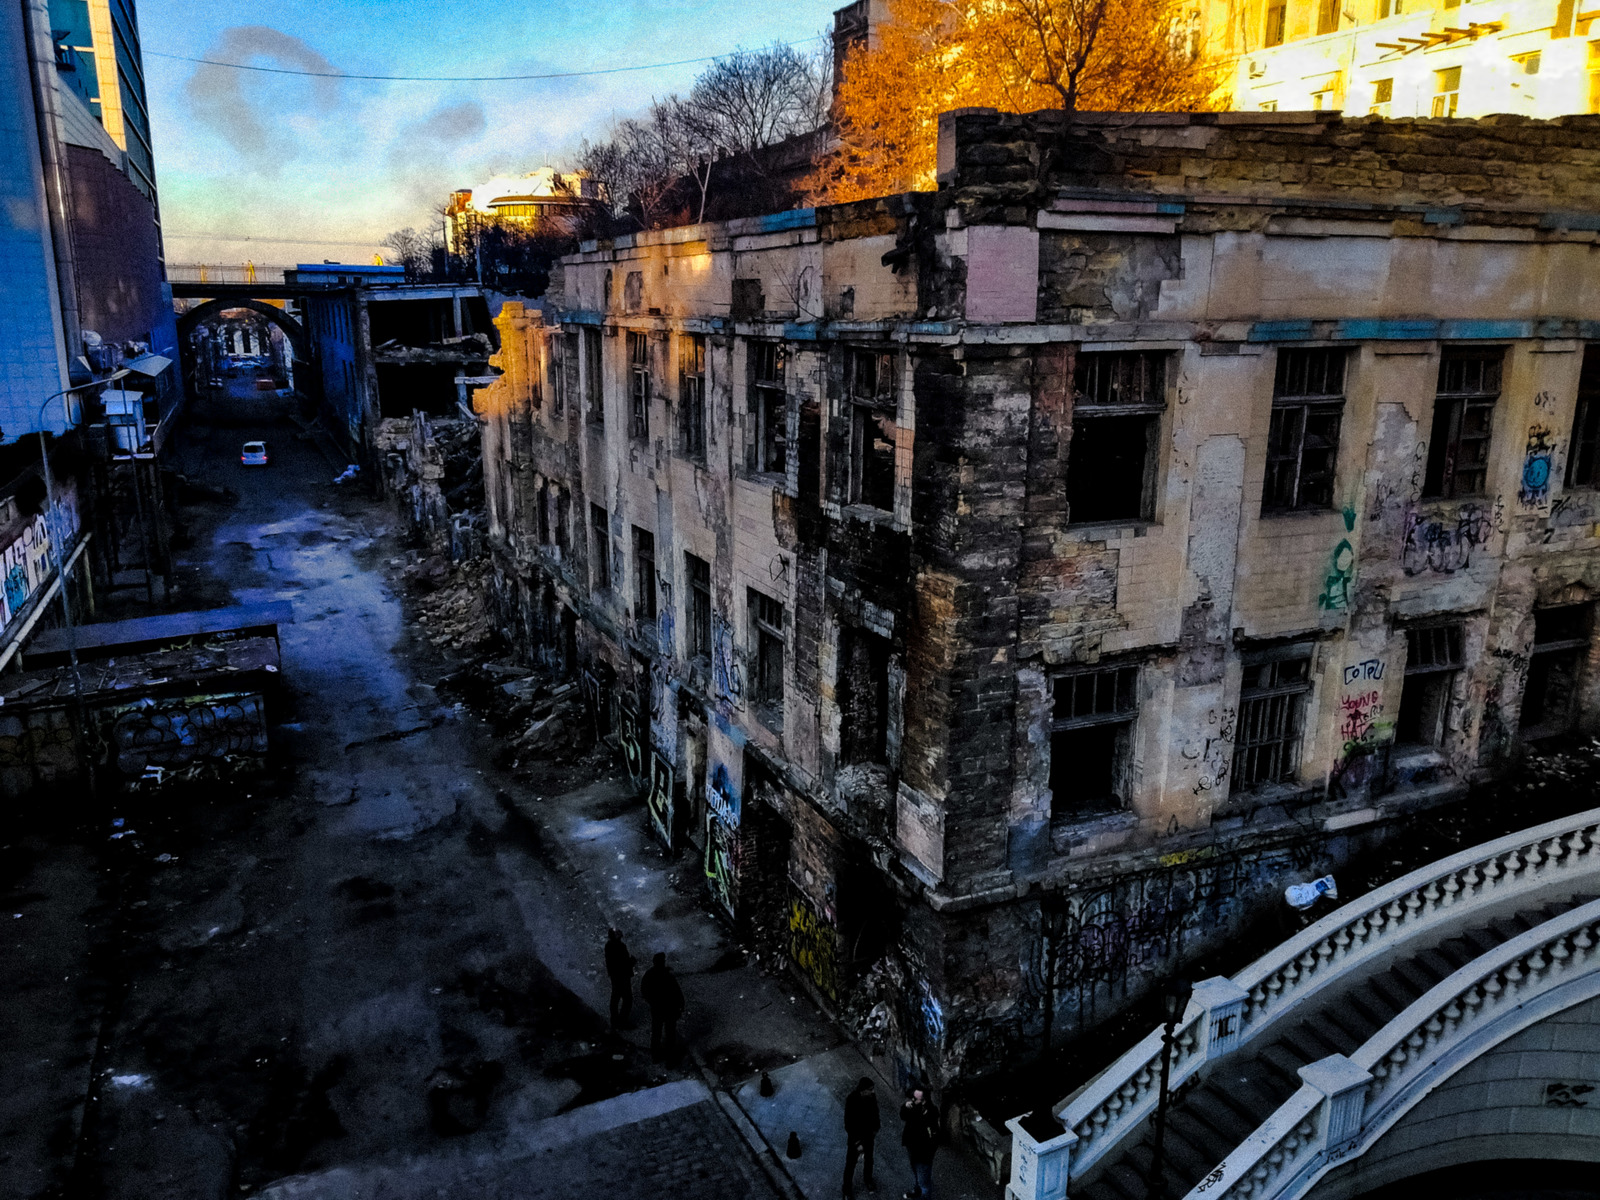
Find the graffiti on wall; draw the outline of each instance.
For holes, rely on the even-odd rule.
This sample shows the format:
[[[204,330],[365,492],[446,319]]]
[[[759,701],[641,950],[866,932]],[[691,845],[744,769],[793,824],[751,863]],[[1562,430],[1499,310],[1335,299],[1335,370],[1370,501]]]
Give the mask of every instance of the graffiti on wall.
[[[1405,573],[1412,576],[1426,572],[1448,574],[1469,567],[1474,552],[1485,544],[1500,520],[1499,503],[1492,512],[1485,504],[1464,503],[1453,518],[1414,511],[1407,512],[1402,543],[1402,567]]]
[[[1345,667],[1343,673],[1343,683],[1347,686],[1353,683],[1365,681],[1381,681],[1384,675],[1385,665],[1381,659],[1370,658],[1354,665]]]
[[[646,790],[646,805],[652,827],[668,848],[672,849],[674,822],[674,775],[672,763],[652,746],[650,757],[648,786]]]
[[[724,822],[713,813],[708,813],[705,843],[704,869],[709,890],[714,901],[730,916],[735,915],[737,888],[737,860],[738,844],[736,827]]]
[[[1546,426],[1535,424],[1528,429],[1523,466],[1517,495],[1519,503],[1525,508],[1538,508],[1548,503],[1555,446],[1551,432]]]
[[[1356,556],[1354,548],[1348,537],[1340,539],[1331,554],[1322,592],[1318,598],[1319,607],[1328,611],[1343,611],[1349,608],[1354,580]],[[1357,515],[1354,508],[1347,505],[1342,512],[1346,533],[1353,532]]]
[[[1343,669],[1344,694],[1339,699],[1339,729],[1340,747],[1330,774],[1330,789],[1336,796],[1345,796],[1371,783],[1381,771],[1382,761],[1379,750],[1387,739],[1392,723],[1385,720],[1382,692],[1370,685],[1383,680],[1386,664],[1380,658],[1369,658]]]
[[[79,523],[75,494],[70,491],[57,499],[47,519],[46,514],[36,514],[0,553],[0,629],[4,629],[21,611],[36,592],[47,583],[55,567],[55,546],[70,547],[77,538]]]
[[[1190,739],[1185,742],[1180,752],[1184,759],[1196,763],[1197,775],[1192,789],[1195,795],[1223,789],[1230,774],[1236,731],[1236,712],[1233,708],[1211,709],[1207,716],[1207,730],[1204,736]]]
[[[837,1000],[839,995],[838,960],[838,932],[820,916],[804,897],[796,893],[791,898],[788,926],[788,947],[791,959],[807,978],[827,997]]]
[[[709,809],[729,826],[737,826],[740,821],[740,797],[725,763],[718,762],[707,777],[706,798]]]
[[[645,786],[647,768],[644,758],[640,732],[640,724],[638,714],[634,706],[624,701],[618,704],[619,719],[617,724],[619,744],[631,784],[636,792]]]
[[[712,674],[714,691],[719,698],[738,701],[743,693],[743,682],[742,669],[738,660],[736,640],[731,627],[720,615],[713,612]]]
[[[263,698],[259,694],[192,697],[174,701],[148,700],[107,711],[112,720],[109,739],[116,766],[123,775],[139,779],[153,766],[169,772],[201,763],[214,763],[242,755],[264,755],[268,747]]]

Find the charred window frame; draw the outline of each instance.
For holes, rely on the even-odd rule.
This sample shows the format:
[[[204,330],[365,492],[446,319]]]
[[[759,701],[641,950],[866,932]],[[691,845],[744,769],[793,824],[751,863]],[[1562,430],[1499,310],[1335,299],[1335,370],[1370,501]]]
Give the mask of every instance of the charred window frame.
[[[1079,353],[1075,366],[1073,424],[1066,483],[1069,524],[1083,524],[1120,520],[1149,521],[1153,515],[1159,432],[1166,403],[1167,351],[1100,351]]]
[[[1446,498],[1485,495],[1494,411],[1501,389],[1504,348],[1446,347],[1441,357],[1432,430],[1423,494],[1426,498]]]
[[[888,758],[889,676],[892,647],[887,638],[863,628],[845,628],[840,631],[839,665],[835,688],[841,713],[840,736],[841,757],[845,763],[887,764]]]
[[[648,337],[646,333],[629,331],[625,337],[629,361],[629,420],[630,436],[637,439],[649,439],[649,412],[651,389],[650,382]]]
[[[587,328],[582,331],[584,361],[583,382],[588,421],[598,425],[604,425],[603,355],[600,330]]]
[[[598,505],[590,505],[590,539],[589,570],[591,591],[598,592],[608,590],[611,586],[611,546],[609,528],[609,517],[606,509]]]
[[[1343,348],[1297,348],[1278,351],[1262,504],[1264,514],[1332,508],[1348,354]]]
[[[776,342],[750,342],[749,347],[749,385],[747,401],[751,431],[748,440],[747,469],[754,473],[786,474],[788,457],[787,402],[785,387],[786,356],[784,345]]]
[[[1294,782],[1298,774],[1307,702],[1312,687],[1310,650],[1303,645],[1254,652],[1245,656],[1232,768],[1234,791],[1243,791],[1270,785]]]
[[[1459,622],[1410,627],[1406,630],[1407,656],[1399,714],[1396,724],[1396,742],[1402,745],[1437,746],[1443,742],[1455,677],[1463,665],[1463,629]]]
[[[1138,668],[1131,664],[1060,675],[1054,679],[1050,750],[1051,820],[1070,820],[1120,809],[1125,805],[1133,731],[1138,709]]]
[[[680,450],[687,457],[700,462],[705,461],[707,441],[705,396],[706,392],[706,339],[704,335],[692,334],[680,341],[679,438]]]
[[[710,563],[692,554],[685,554],[685,563],[688,591],[687,636],[687,653],[690,658],[709,658],[712,650],[712,603]]]
[[[849,502],[891,512],[894,507],[898,431],[895,386],[895,355],[891,352],[856,348],[849,351],[848,386],[851,424]]]
[[[1520,731],[1525,739],[1548,737],[1569,732],[1577,715],[1579,690],[1591,640],[1592,605],[1576,604],[1534,610],[1535,627],[1521,709]]]
[[[781,707],[784,689],[783,674],[786,637],[784,629],[784,604],[754,589],[747,589],[747,602],[750,630],[750,647],[752,666],[753,697],[757,703],[775,711]]]
[[[635,596],[634,615],[636,621],[654,623],[657,618],[657,597],[654,535],[638,526],[632,526],[634,561],[634,590]]]
[[[1600,346],[1590,346],[1585,349],[1578,388],[1577,401],[1566,476],[1566,487],[1600,488]]]

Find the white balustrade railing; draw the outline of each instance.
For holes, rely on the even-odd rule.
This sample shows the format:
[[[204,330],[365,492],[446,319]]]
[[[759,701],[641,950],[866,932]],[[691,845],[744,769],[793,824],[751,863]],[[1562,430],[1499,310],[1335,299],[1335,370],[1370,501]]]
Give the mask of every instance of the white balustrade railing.
[[[1359,1152],[1388,1130],[1391,1120],[1434,1085],[1441,1062],[1504,1017],[1527,1019],[1531,1002],[1549,990],[1600,970],[1600,899],[1553,918],[1479,956],[1420,996],[1347,1058],[1337,1054],[1300,1070],[1304,1085],[1188,1194],[1187,1200],[1277,1200],[1306,1191],[1322,1171]]]
[[[1473,847],[1423,867],[1340,907],[1229,979],[1218,977],[1196,985],[1191,1005],[1176,1029],[1171,1081],[1174,1088],[1201,1070],[1205,1063],[1259,1035],[1292,1007],[1414,936],[1480,909],[1545,887],[1557,879],[1573,881],[1590,872],[1600,875],[1600,809],[1593,809]],[[1055,1110],[1065,1129],[1062,1137],[1051,1139],[1049,1153],[1060,1167],[1031,1174],[1029,1190],[1010,1189],[1021,1200],[1061,1200],[1069,1179],[1080,1177],[1148,1118],[1158,1100],[1162,1032],[1158,1028]],[[1013,1127],[1013,1161],[1039,1161],[1041,1148],[1018,1124]]]

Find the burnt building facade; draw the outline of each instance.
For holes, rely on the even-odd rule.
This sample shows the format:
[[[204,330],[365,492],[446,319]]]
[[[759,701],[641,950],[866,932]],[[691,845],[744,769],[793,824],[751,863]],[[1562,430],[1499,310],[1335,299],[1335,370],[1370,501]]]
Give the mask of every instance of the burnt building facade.
[[[562,263],[542,311],[504,306],[497,383],[478,391],[494,593],[507,634],[533,658],[582,682],[599,731],[618,738],[659,836],[698,861],[723,912],[779,937],[817,995],[936,1084],[1018,1063],[1083,1029],[1363,845],[1511,763],[1530,741],[1600,722],[1591,610],[1600,590],[1600,279],[1600,119],[1383,122],[1324,113],[1007,115],[970,109],[942,118],[939,191],[589,243]]]

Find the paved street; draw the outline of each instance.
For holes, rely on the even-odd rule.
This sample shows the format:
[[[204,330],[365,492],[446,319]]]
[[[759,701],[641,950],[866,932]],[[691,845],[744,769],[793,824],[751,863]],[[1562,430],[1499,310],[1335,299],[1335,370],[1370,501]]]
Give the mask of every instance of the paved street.
[[[296,621],[282,630],[285,683],[271,773],[224,787],[120,803],[114,810],[41,812],[4,842],[1,884],[11,939],[0,947],[0,969],[17,981],[0,1050],[0,1068],[14,1084],[0,1101],[0,1196],[210,1197],[249,1194],[287,1176],[301,1176],[293,1196],[337,1196],[341,1170],[428,1161],[481,1195],[556,1195],[575,1171],[616,1195],[766,1195],[748,1143],[707,1095],[630,1127],[550,1146],[533,1181],[522,1139],[552,1117],[679,1079],[703,1088],[692,1060],[672,1071],[649,1062],[647,1024],[616,1034],[606,1029],[599,949],[607,923],[619,922],[643,961],[657,947],[671,952],[691,1003],[684,1029],[696,1053],[737,1076],[837,1045],[837,1034],[791,986],[747,963],[693,890],[672,888],[671,864],[642,836],[639,806],[611,777],[547,805],[494,774],[485,729],[431,686],[450,665],[408,635],[389,579],[404,553],[385,507],[356,491],[332,487],[329,463],[261,400],[238,394],[184,434],[176,463],[193,478],[236,488],[240,502],[187,507],[194,544],[183,552],[175,606],[288,599]],[[274,464],[256,472],[238,467],[238,444],[256,436],[269,441]]]

